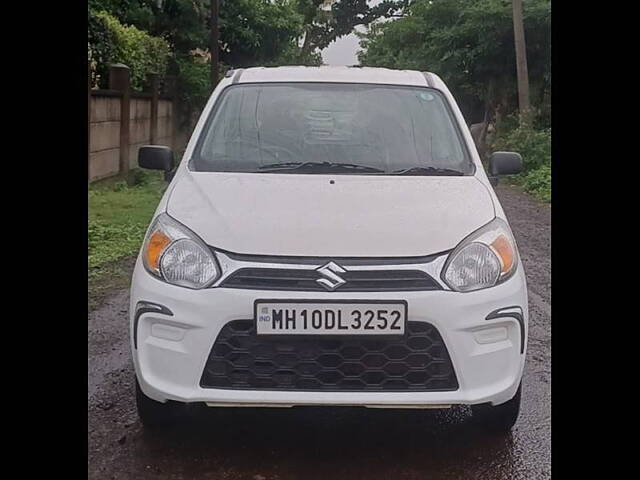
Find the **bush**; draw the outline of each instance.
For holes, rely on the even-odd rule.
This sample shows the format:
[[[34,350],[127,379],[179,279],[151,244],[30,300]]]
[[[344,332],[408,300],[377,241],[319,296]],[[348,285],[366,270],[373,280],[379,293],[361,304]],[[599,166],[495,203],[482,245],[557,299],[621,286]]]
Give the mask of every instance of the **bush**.
[[[110,63],[123,63],[130,68],[132,89],[142,90],[148,87],[147,78],[150,73],[158,73],[161,77],[166,73],[170,52],[169,42],[161,38],[152,36],[136,27],[122,25],[120,21],[105,11],[90,12],[89,33],[90,56],[96,63],[96,71],[99,77],[98,85],[104,88],[106,84],[106,72]]]
[[[520,181],[526,191],[531,193],[538,198],[545,202],[551,202],[551,167],[549,163],[541,166],[522,175]]]
[[[492,151],[516,151],[522,155],[524,164],[524,173],[518,178],[517,183],[521,184],[525,190],[545,202],[551,202],[551,129],[536,130],[529,128],[518,127],[496,138],[491,147]]]
[[[550,165],[551,159],[551,129],[535,130],[528,128],[519,127],[512,130],[504,135],[498,136],[492,146],[492,151],[516,151],[522,154],[525,172],[544,165]]]
[[[91,67],[91,78],[92,87],[98,88],[99,87],[106,88],[106,83],[108,79],[108,66],[115,53],[115,46],[116,40],[114,32],[110,29],[104,17],[95,15],[90,12],[88,20],[88,28],[89,60]]]

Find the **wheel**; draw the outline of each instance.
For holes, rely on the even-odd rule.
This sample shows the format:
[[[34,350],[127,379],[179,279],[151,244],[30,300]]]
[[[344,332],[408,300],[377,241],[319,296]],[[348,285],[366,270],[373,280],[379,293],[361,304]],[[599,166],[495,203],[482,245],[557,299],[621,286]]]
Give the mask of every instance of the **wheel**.
[[[471,407],[473,420],[480,426],[489,431],[506,433],[510,431],[515,424],[519,414],[521,399],[522,382],[520,384],[517,391],[512,399],[502,404],[494,406],[489,404],[473,405]]]
[[[135,383],[136,389],[136,402],[138,415],[145,428],[156,429],[167,428],[177,423],[184,413],[184,405],[177,402],[168,401],[165,403],[158,402],[146,396],[142,391],[136,377]]]

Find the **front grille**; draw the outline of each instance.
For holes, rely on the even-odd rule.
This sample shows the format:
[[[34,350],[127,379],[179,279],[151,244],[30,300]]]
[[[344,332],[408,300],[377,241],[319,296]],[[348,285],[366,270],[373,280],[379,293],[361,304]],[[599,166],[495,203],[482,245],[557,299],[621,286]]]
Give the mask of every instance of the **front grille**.
[[[317,280],[321,277],[316,270],[291,269],[279,268],[241,268],[225,279],[220,285],[221,287],[250,289],[271,290],[307,291],[327,291]],[[338,288],[340,292],[397,291],[436,290],[442,287],[425,271],[402,269],[400,270],[356,270],[340,273],[340,277],[346,282]]]
[[[429,323],[408,321],[405,336],[364,336],[352,335],[325,337],[312,335],[280,336],[257,336],[254,320],[235,320],[225,325],[219,334],[208,358],[200,383],[203,388],[249,389],[255,390],[336,391],[449,391],[458,389],[458,382],[448,352],[438,331]]]

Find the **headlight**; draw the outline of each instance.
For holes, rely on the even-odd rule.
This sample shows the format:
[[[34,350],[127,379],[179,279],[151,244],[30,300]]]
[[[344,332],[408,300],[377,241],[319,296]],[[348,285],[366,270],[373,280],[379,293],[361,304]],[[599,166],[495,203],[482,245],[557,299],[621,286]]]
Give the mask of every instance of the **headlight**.
[[[516,245],[510,227],[502,220],[497,218],[465,238],[450,254],[443,269],[442,278],[449,287],[456,291],[465,292],[491,287],[506,280],[514,274],[518,263],[518,255]]]
[[[144,242],[142,253],[144,266],[150,273],[172,284],[197,289],[208,286],[217,278],[219,271],[216,260],[210,250],[201,239],[187,228],[166,214],[160,214],[150,227]]]

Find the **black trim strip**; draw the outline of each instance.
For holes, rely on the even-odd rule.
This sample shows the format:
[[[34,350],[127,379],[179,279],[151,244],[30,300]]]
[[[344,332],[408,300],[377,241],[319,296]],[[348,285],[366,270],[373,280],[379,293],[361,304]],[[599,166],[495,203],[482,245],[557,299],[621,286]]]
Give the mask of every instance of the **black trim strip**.
[[[432,87],[433,87],[433,85],[430,78],[430,73],[428,72],[422,72],[427,84],[427,86]]]
[[[518,321],[520,328],[520,335],[521,339],[520,354],[524,354],[525,336],[525,331],[523,310],[520,306],[514,305],[515,306],[505,307],[495,310],[488,314],[485,320],[490,320],[502,318],[514,318]],[[518,309],[519,312],[508,311],[508,310]]]
[[[169,309],[163,305],[151,302],[145,301],[139,301],[136,305],[133,327],[134,341],[134,348],[137,349],[138,326],[138,322],[141,315],[145,313],[150,313],[150,312],[167,315],[168,316],[173,316],[173,312]]]
[[[304,291],[316,291],[325,292],[328,290],[317,282],[322,276],[317,270],[251,267],[243,267],[234,271],[219,284],[219,287],[257,290]],[[341,278],[347,283],[337,286],[341,292],[381,292],[404,291],[428,291],[443,290],[442,286],[430,275],[422,270],[403,270],[348,270],[340,273]]]
[[[209,245],[209,248],[215,252],[219,252],[227,256],[233,260],[255,263],[296,264],[322,265],[330,261],[336,261],[345,266],[372,265],[393,265],[416,264],[430,263],[444,255],[448,255],[452,250],[448,250],[430,255],[421,256],[399,257],[353,257],[331,256],[287,256],[252,254],[242,254],[228,251]]]
[[[232,84],[237,84],[244,70],[245,69],[238,69],[234,75],[233,79],[232,80]]]

